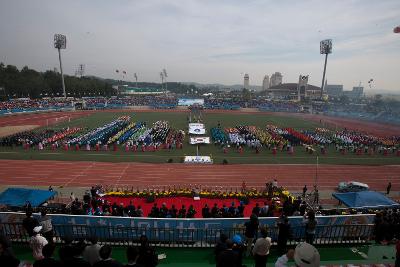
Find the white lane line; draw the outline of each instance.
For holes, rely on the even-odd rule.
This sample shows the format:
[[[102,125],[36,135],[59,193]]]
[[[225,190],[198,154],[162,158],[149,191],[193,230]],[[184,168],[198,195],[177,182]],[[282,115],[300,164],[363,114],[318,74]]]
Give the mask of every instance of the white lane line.
[[[87,175],[85,173],[90,169],[95,166],[96,162],[91,162],[90,161],[89,166],[88,166],[83,170],[77,174],[75,175],[71,175],[74,177],[72,178],[68,181],[68,182],[63,185],[63,187],[65,187],[72,183],[73,181],[79,177]]]

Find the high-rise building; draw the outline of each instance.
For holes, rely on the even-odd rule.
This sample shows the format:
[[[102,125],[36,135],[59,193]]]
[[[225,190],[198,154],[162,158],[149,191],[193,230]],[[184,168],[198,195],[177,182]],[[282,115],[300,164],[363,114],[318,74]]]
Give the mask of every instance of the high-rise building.
[[[324,88],[324,90],[327,94],[328,96],[337,97],[341,96],[343,93],[343,85],[333,84],[326,84]]]
[[[250,89],[249,80],[249,75],[246,73],[244,76],[244,88],[246,89]]]
[[[262,87],[263,90],[267,90],[269,87],[270,82],[269,77],[268,75],[265,75],[263,80]]]
[[[275,72],[275,73],[271,75],[270,82],[270,87],[276,86],[282,84],[283,77],[281,73],[279,72]]]

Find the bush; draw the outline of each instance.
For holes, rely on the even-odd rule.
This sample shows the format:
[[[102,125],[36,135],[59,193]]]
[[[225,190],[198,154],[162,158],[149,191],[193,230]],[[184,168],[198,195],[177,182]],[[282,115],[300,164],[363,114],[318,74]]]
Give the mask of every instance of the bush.
[[[222,164],[226,165],[227,163],[228,165],[228,160],[227,159],[223,159]]]

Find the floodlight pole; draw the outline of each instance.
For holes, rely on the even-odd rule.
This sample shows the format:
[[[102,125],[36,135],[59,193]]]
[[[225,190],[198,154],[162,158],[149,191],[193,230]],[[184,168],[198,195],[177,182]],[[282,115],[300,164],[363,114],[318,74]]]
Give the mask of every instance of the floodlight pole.
[[[60,48],[58,48],[59,58],[60,68],[62,83],[63,92],[64,98],[67,98],[66,94],[65,85],[64,79],[62,66],[61,53]]]
[[[322,100],[324,88],[325,82],[326,69],[327,63],[328,53],[325,53],[325,60],[323,74],[321,89],[320,99],[321,98]]]

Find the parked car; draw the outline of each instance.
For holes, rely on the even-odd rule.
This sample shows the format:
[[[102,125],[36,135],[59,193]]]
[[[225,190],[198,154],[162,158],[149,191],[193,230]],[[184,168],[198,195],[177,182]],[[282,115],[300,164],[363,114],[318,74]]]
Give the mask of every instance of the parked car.
[[[337,191],[340,192],[354,192],[365,191],[369,190],[369,186],[366,184],[354,181],[350,181],[348,182],[340,182],[337,188]]]

